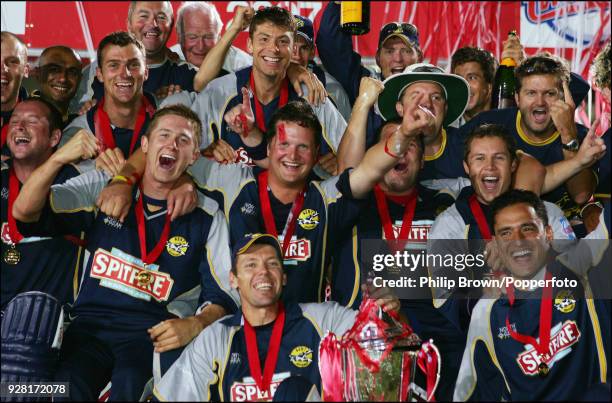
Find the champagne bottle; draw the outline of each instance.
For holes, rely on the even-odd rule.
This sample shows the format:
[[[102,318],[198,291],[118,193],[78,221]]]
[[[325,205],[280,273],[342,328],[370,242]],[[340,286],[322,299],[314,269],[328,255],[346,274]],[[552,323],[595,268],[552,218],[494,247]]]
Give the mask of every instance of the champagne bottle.
[[[341,1],[341,13],[340,24],[342,31],[352,35],[362,35],[367,34],[370,30],[370,1]]]
[[[515,96],[516,85],[514,71],[516,64],[515,59],[507,57],[501,60],[500,65],[495,75],[491,107],[493,109],[500,109],[514,107],[516,106],[514,94]],[[516,35],[515,31],[511,31],[508,36],[511,37]]]

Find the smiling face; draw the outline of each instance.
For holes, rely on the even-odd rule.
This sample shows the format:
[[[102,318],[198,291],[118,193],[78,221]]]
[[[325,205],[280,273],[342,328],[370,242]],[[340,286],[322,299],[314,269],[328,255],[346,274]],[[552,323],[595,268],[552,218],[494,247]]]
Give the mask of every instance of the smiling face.
[[[81,77],[81,62],[78,60],[73,51],[64,48],[56,47],[45,52],[39,61],[39,78],[42,94],[61,105],[68,104],[75,94]]]
[[[133,104],[143,95],[143,84],[148,75],[148,69],[146,66],[145,58],[140,49],[135,44],[129,44],[125,46],[111,45],[106,46],[103,50],[101,64],[96,70],[96,75],[99,81],[103,83],[106,97],[111,97],[116,104]]]
[[[134,9],[128,22],[128,30],[142,42],[146,50],[147,58],[163,56],[166,43],[171,33],[172,25],[172,10],[169,2],[136,2]]]
[[[176,115],[165,115],[158,118],[147,137],[142,138],[142,149],[146,156],[146,162],[145,177],[155,183],[167,185],[173,184],[198,157],[198,149],[193,126],[186,118]]]
[[[483,70],[481,66],[478,62],[471,61],[458,65],[453,72],[453,73],[465,78],[469,85],[470,93],[469,101],[466,111],[468,115],[473,116],[480,112],[488,109],[491,101],[492,84],[486,82]]]
[[[300,35],[296,35],[293,53],[292,56],[292,62],[296,63],[304,67],[308,65],[309,61],[314,58],[314,48],[305,38]]]
[[[51,154],[52,150],[59,142],[61,135],[61,131],[57,129],[50,133],[50,127],[47,107],[39,102],[29,101],[24,102],[20,102],[15,108],[9,121],[9,127],[7,135],[7,145],[14,160],[22,162],[34,162],[43,161]]]
[[[10,111],[15,105],[23,78],[28,76],[29,68],[26,57],[25,51],[22,44],[10,35],[3,34],[1,42],[1,94],[0,96],[2,111]]]
[[[215,46],[219,38],[220,28],[216,19],[212,17],[211,13],[207,13],[200,9],[185,10],[182,18],[183,30],[183,35],[181,47],[186,60],[190,63],[199,67],[210,49]]]
[[[429,143],[440,134],[446,114],[447,108],[447,104],[444,91],[439,84],[432,82],[415,82],[407,87],[404,91],[400,99],[396,104],[396,110],[402,118],[406,110],[410,113],[420,106],[432,112],[435,117],[435,129],[431,132],[423,132],[425,144]]]
[[[283,270],[283,266],[276,250],[273,246],[266,244],[255,244],[242,254],[237,256],[235,273],[230,272],[230,283],[232,287],[238,289],[240,296],[242,308],[244,310],[269,307],[273,305],[279,300],[283,287],[286,283],[286,276]]]
[[[490,204],[495,198],[509,189],[511,185],[512,175],[516,167],[516,163],[511,157],[510,153],[506,144],[500,137],[488,136],[487,137],[475,138],[469,144],[469,152],[463,164],[465,171],[468,175],[477,197],[480,202],[484,204]]]
[[[293,49],[293,34],[288,27],[284,27],[276,25],[271,22],[266,21],[256,26],[255,30],[249,38],[247,43],[248,51],[253,55],[253,67],[255,71],[271,80],[275,80],[284,76],[291,60]]]
[[[376,56],[377,63],[381,69],[382,77],[386,79],[398,73],[402,73],[407,66],[417,63],[419,60],[419,55],[415,48],[409,45],[402,39],[396,36],[393,36],[384,41]]]
[[[292,188],[297,187],[301,188],[306,181],[316,162],[318,151],[312,130],[301,126],[294,122],[279,121],[276,126],[277,128],[277,134],[273,137],[268,146],[269,168],[269,173],[279,183]],[[284,136],[278,135],[278,128],[282,124],[284,128]]]
[[[424,163],[422,156],[423,152],[417,138],[410,139],[406,151],[394,167],[385,174],[382,181],[383,190],[397,194],[401,194],[411,190],[416,183],[419,172],[422,168]],[[399,123],[392,123],[385,125],[381,132],[381,142],[387,141],[386,139],[395,132],[400,125]]]
[[[521,113],[521,126],[524,132],[531,137],[538,138],[548,137],[554,133],[555,127],[550,112],[550,108],[552,103],[563,98],[560,86],[560,80],[553,75],[549,74],[538,75],[534,74],[529,76],[523,77],[520,90],[515,96],[518,107]]]
[[[495,239],[506,267],[515,279],[531,279],[544,266],[552,237],[552,230],[550,226],[545,226],[533,207],[526,203],[518,203],[506,207],[498,211],[495,217]]]

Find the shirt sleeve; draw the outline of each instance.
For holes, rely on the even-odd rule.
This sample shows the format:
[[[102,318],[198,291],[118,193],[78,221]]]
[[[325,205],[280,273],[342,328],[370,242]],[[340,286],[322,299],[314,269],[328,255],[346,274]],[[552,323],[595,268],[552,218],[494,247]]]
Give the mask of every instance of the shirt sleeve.
[[[328,209],[328,232],[329,236],[328,241],[335,245],[335,236],[339,236],[352,228],[356,223],[363,208],[367,202],[366,199],[357,199],[353,197],[349,178],[351,169],[347,169],[341,174],[324,181],[320,183],[321,191]]]
[[[324,336],[327,331],[332,332],[339,338],[351,328],[354,324],[357,311],[350,309],[335,302],[327,302],[323,303],[317,303],[301,304],[302,308],[305,315],[316,322],[322,337]]]
[[[61,147],[67,143],[79,130],[84,129],[90,130],[87,120],[86,114],[83,114],[75,119],[63,130],[59,145],[58,147]]]
[[[219,321],[203,330],[184,350],[181,355],[159,381],[155,379],[154,396],[160,401],[211,401],[210,390],[211,386],[219,381],[218,364],[225,356],[230,346],[230,339],[226,334],[225,327]]]
[[[19,229],[25,235],[38,235],[57,236],[76,233],[86,230],[93,222],[96,215],[95,202],[99,194],[109,180],[109,176],[101,171],[93,170],[72,178],[61,184],[52,185],[48,200],[39,219],[36,223],[18,223]]]
[[[453,401],[464,401],[468,400],[483,401],[497,401],[508,400],[508,387],[496,355],[491,333],[489,329],[490,319],[490,311],[496,300],[481,300],[475,307],[469,328],[468,337],[455,387]]]
[[[200,272],[202,280],[202,292],[200,298],[201,308],[209,304],[216,304],[222,306],[229,313],[234,313],[240,304],[237,292],[230,287],[229,274],[231,270],[231,253],[229,247],[229,233],[226,221],[222,213],[217,209],[214,214],[206,245],[206,252],[200,265]]]
[[[327,100],[318,106],[313,106],[314,111],[322,125],[322,137],[321,142],[326,144],[328,149],[336,155],[341,141],[341,140],[347,126],[346,122],[338,110],[331,101]],[[303,91],[306,93],[307,91],[304,87]]]
[[[361,77],[370,75],[369,71],[361,65],[361,56],[353,50],[351,35],[345,33],[340,30],[340,5],[330,1],[324,11],[319,25],[319,29],[317,33],[316,42],[318,53],[325,68],[342,86],[346,92],[352,105],[358,96]]]

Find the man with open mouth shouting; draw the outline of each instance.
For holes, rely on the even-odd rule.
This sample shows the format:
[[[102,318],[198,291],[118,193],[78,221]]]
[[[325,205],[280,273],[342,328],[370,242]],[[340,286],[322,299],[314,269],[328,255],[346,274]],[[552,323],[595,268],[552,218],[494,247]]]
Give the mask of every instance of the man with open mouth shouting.
[[[104,386],[111,380],[110,400],[138,400],[153,371],[153,351],[163,353],[183,347],[205,327],[217,319],[236,309],[238,298],[227,286],[230,263],[229,239],[226,222],[216,203],[201,196],[197,209],[171,222],[167,204],[168,194],[177,180],[199,155],[198,149],[200,122],[196,115],[183,105],[157,110],[142,140],[142,149],[147,162],[140,186],[133,191],[130,198],[135,201],[123,223],[97,211],[94,206],[98,195],[109,179],[108,175],[98,170],[92,170],[62,185],[51,186],[52,180],[64,164],[83,158],[90,158],[98,152],[98,144],[89,136],[79,134],[54,154],[30,176],[13,207],[15,218],[23,223],[17,226],[23,234],[53,235],[71,230],[86,231],[87,252],[79,294],[70,312],[71,322],[65,335],[56,379],[71,382],[70,400],[94,401]]]

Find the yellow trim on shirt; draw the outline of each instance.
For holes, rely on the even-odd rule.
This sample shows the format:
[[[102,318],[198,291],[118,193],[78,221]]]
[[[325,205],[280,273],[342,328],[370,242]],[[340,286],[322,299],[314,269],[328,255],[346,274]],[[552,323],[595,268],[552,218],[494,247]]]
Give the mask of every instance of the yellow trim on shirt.
[[[518,110],[516,120],[516,129],[519,135],[523,141],[530,145],[535,146],[544,146],[549,144],[556,140],[560,134],[557,130],[548,138],[542,141],[534,141],[527,136],[524,132],[521,126],[521,112]]]
[[[432,156],[424,156],[424,160],[427,161],[432,161],[438,159],[444,152],[446,146],[447,140],[447,135],[446,131],[443,127],[442,130],[442,144],[439,150]]]

